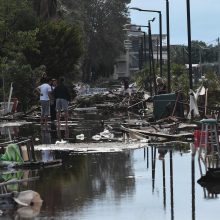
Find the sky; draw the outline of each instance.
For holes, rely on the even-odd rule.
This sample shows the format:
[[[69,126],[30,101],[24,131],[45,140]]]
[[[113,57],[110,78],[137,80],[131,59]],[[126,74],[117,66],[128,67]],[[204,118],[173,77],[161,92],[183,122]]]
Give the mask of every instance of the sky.
[[[194,40],[204,41],[208,45],[212,44],[215,45],[217,44],[217,38],[220,37],[220,0],[190,0],[191,22],[191,39]],[[188,40],[187,29],[187,19],[186,0],[169,0],[170,27],[170,44],[182,44],[187,45]],[[131,0],[129,7],[137,7],[143,9],[152,10],[156,10],[161,11],[162,15],[163,30],[163,34],[166,34],[166,0]],[[159,22],[158,13],[141,12],[134,10],[130,10],[131,24],[143,25],[147,25],[148,20],[156,16],[156,20],[152,24],[152,34],[159,34]],[[166,44],[166,40],[162,43]]]

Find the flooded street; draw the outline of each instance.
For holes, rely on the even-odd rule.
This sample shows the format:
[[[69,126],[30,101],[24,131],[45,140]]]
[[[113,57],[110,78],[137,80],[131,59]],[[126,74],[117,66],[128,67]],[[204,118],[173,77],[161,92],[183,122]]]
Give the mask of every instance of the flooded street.
[[[156,148],[149,148],[149,158],[144,157],[144,149],[140,149],[122,153],[112,153],[80,155],[57,154],[56,157],[62,157],[64,162],[63,167],[43,170],[39,171],[40,180],[35,182],[34,190],[38,191],[42,196],[44,202],[38,219],[78,219],[130,219],[128,220],[140,219],[219,219],[219,213],[214,211],[210,212],[210,210],[218,210],[220,201],[217,195],[209,195],[207,191],[195,182],[200,176],[197,158],[195,161],[195,170],[192,169],[191,154],[170,151],[166,154],[164,162],[158,159],[158,153],[156,149],[155,161],[151,159],[151,154]],[[172,169],[173,176],[172,177],[170,169]]]
[[[22,177],[38,177],[27,183],[21,183],[7,186],[9,191],[18,191],[31,189],[39,193],[43,201],[42,206],[33,208],[31,217],[37,217],[34,219],[70,219],[99,220],[104,219],[113,220],[128,219],[126,220],[159,219],[185,219],[210,219],[215,220],[219,219],[218,208],[220,203],[218,194],[212,194],[208,192],[219,191],[215,186],[208,190],[200,186],[197,181],[201,176],[201,170],[204,175],[205,169],[203,162],[199,164],[198,154],[193,161],[190,144],[178,144],[167,145],[162,148],[158,145],[152,145],[145,143],[141,148],[107,152],[76,152],[67,150],[61,151],[48,151],[44,150],[36,151],[37,159],[42,160],[62,159],[62,166],[49,167],[45,168],[29,170],[11,171],[2,170],[2,179],[8,179],[19,176]],[[53,144],[62,139],[71,145],[87,143],[92,141],[92,136],[103,130],[103,125],[102,120],[106,117],[100,116],[96,118],[90,115],[84,115],[83,122],[71,122],[67,130],[64,125],[59,132],[53,126],[48,130],[36,123],[23,125],[19,127],[9,128],[11,137],[15,135],[26,137],[32,136],[36,146],[47,145]],[[19,213],[16,207],[12,207],[7,210],[5,215],[12,219]],[[108,143],[97,141],[93,145],[104,145],[111,144],[111,149],[119,143],[116,142]],[[84,134],[86,139],[82,140],[75,139],[78,134]],[[5,132],[1,137],[7,140],[9,133]]]
[[[147,149],[144,157],[144,149],[139,149],[121,153],[106,153],[82,155],[78,155],[66,153],[55,153],[55,157],[63,159],[63,167],[49,168],[35,171],[35,175],[39,175],[39,180],[22,187],[23,190],[30,188],[40,193],[43,200],[43,204],[37,219],[113,219],[130,219],[128,220],[140,219],[220,219],[217,211],[210,212],[210,210],[217,210],[220,202],[218,196],[209,194],[207,190],[203,189],[196,181],[200,176],[197,158],[195,161],[195,169],[193,169],[191,157],[191,153],[183,153],[170,151],[166,154],[164,162],[158,159],[158,151],[154,148],[149,148],[149,153],[147,158]],[[156,161],[151,159],[151,155],[155,155]]]

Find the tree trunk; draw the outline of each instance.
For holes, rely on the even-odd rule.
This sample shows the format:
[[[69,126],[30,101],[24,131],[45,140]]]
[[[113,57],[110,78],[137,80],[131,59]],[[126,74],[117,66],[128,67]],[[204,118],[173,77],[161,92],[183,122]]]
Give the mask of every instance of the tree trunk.
[[[52,18],[56,17],[57,13],[56,14],[57,10],[57,0],[33,0],[34,9],[37,13],[38,16],[43,18],[45,19]]]

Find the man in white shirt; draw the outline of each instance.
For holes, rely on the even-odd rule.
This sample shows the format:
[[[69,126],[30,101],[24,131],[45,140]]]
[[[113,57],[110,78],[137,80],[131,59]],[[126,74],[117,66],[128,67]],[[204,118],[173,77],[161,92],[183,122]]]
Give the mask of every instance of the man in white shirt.
[[[40,123],[43,124],[47,125],[48,119],[49,114],[50,116],[50,103],[51,91],[51,87],[48,83],[49,81],[48,79],[44,79],[41,85],[36,88],[36,90],[39,94],[40,95],[41,111],[41,119]]]

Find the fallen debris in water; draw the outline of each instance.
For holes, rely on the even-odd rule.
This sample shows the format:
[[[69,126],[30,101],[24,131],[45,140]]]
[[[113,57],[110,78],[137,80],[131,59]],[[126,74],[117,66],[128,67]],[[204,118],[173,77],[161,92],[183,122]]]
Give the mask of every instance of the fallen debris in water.
[[[29,168],[44,167],[59,166],[63,163],[61,159],[48,161],[37,161],[35,157],[34,145],[31,139],[26,140],[15,143],[4,143],[0,144],[1,148],[5,150],[4,154],[0,155],[0,167],[9,168],[21,168],[19,169],[25,168]],[[62,144],[67,142],[65,141],[66,142],[61,142]]]
[[[56,141],[55,144],[64,144],[68,142],[66,140],[65,142],[62,138],[61,141]]]
[[[100,143],[79,143],[69,144],[71,143],[64,144],[54,145],[56,144],[46,145],[39,145],[35,146],[35,150],[39,150],[66,151],[74,151],[78,153],[100,152],[112,152],[112,151],[116,152],[131,149],[136,149],[144,147],[147,147],[147,144],[138,142],[136,143],[127,143],[113,142],[103,143],[98,142]]]
[[[15,192],[13,193],[13,197],[14,201],[20,205],[25,206],[35,205],[37,203],[42,204],[43,201],[42,200],[39,194],[39,193],[36,192],[32,190],[27,190],[25,191],[19,192]]]
[[[80,135],[76,135],[76,139],[79,140],[84,140],[85,138],[84,134],[78,134]]]

